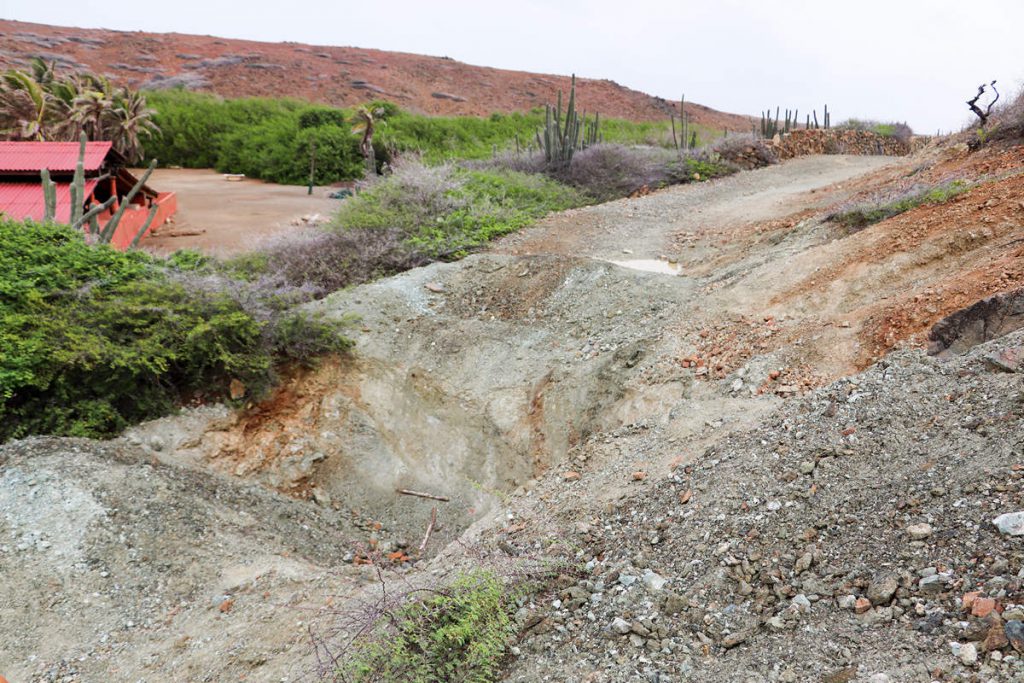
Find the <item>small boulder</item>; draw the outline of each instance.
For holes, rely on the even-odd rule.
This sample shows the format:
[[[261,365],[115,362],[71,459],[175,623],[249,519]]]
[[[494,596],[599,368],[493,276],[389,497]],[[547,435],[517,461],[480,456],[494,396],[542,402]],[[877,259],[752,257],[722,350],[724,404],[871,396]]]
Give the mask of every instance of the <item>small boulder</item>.
[[[995,600],[991,598],[986,598],[978,597],[972,602],[971,614],[976,617],[983,618],[992,613],[996,606]]]
[[[912,540],[923,540],[931,536],[933,531],[932,527],[926,523],[922,523],[908,526],[906,531]]]
[[[749,630],[743,630],[727,635],[722,641],[722,648],[729,649],[738,645],[748,639],[751,634]]]
[[[1004,633],[1011,646],[1019,653],[1024,653],[1024,622],[1020,621],[1007,621],[1004,626]]]
[[[876,576],[869,585],[866,592],[866,596],[872,605],[884,605],[890,603],[898,588],[898,581],[896,576],[892,574],[882,574]]]
[[[1002,514],[991,521],[1003,535],[1017,536],[1024,535],[1024,511]]]
[[[665,578],[650,570],[647,570],[642,577],[642,584],[650,591],[658,591],[662,590],[667,582]]]
[[[609,626],[611,631],[620,635],[625,635],[631,632],[632,627],[630,623],[620,617],[615,617]]]

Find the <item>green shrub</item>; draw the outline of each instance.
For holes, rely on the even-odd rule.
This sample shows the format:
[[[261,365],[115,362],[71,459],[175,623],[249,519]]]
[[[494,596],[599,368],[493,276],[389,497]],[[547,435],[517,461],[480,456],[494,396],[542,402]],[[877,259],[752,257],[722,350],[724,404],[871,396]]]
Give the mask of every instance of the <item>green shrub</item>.
[[[852,230],[859,230],[925,204],[942,204],[969,190],[972,186],[966,180],[954,180],[932,186],[915,185],[905,190],[842,210],[831,215],[830,219],[835,221]]]
[[[335,673],[335,680],[356,683],[386,682],[419,683],[488,683],[497,679],[508,639],[515,631],[512,615],[515,596],[492,574],[480,571],[463,577],[441,590],[423,591],[421,598],[407,603],[376,624],[376,630],[359,641]]]
[[[273,381],[275,367],[291,362],[306,362],[324,352],[345,350],[349,343],[333,324],[293,311],[295,296],[280,287],[250,286],[201,275],[203,268],[196,258],[182,253],[166,263],[138,251],[120,252],[105,246],[87,246],[81,234],[68,227],[0,219],[0,441],[38,433],[96,437],[113,435],[129,424],[168,413],[185,398],[198,394],[221,398],[229,380],[238,377],[255,395]]]
[[[543,176],[509,171],[468,170],[445,165],[430,167],[415,163],[407,163],[400,166],[393,175],[382,180],[369,189],[344,202],[336,218],[337,225],[342,229],[396,229],[402,234],[405,242],[414,252],[430,258],[447,258],[461,255],[496,237],[519,229],[551,212],[582,205],[588,200],[576,191]]]
[[[325,184],[361,177],[363,167],[356,136],[351,133],[347,111],[322,105],[312,105],[295,100],[255,98],[226,100],[210,95],[179,90],[149,93],[149,103],[157,112],[155,120],[163,132],[162,137],[146,147],[148,155],[166,165],[194,168],[215,168],[221,172],[240,173],[278,183],[301,184],[308,182],[311,143],[315,141],[317,158],[315,182]]]
[[[154,118],[164,135],[146,146],[148,154],[165,165],[199,168],[214,167],[223,172],[241,173],[275,182],[301,184],[308,180],[309,136],[302,131],[317,130],[324,138],[317,138],[318,184],[361,177],[358,136],[352,133],[353,111],[322,105],[312,105],[295,100],[254,98],[227,100],[211,95],[180,90],[149,92],[148,102],[157,112]],[[543,110],[477,117],[430,117],[403,111],[390,102],[378,101],[366,105],[382,112],[373,143],[378,161],[390,161],[393,152],[419,154],[427,164],[460,159],[487,159],[496,152],[520,150],[525,152],[536,144],[536,133],[543,125]],[[602,139],[609,143],[671,146],[670,121],[638,122],[602,118]],[[718,133],[695,125],[700,143],[712,140]]]

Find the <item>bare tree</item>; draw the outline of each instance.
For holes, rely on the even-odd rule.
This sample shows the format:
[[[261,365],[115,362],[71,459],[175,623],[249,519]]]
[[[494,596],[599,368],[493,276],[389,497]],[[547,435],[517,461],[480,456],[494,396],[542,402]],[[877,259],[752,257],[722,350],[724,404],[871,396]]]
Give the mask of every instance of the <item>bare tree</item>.
[[[999,98],[999,94],[996,88],[996,80],[993,80],[989,85],[983,84],[979,86],[978,91],[974,98],[966,102],[969,107],[981,121],[981,127],[985,126],[991,114],[993,107]],[[989,86],[996,95],[988,105],[984,111],[977,104],[978,101],[986,91]]]

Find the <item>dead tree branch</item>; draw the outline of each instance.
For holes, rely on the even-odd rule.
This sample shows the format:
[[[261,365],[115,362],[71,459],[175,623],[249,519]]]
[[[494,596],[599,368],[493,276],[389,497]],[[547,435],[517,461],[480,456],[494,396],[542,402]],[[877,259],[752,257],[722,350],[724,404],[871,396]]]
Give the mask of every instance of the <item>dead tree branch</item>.
[[[983,84],[979,86],[978,91],[975,97],[967,102],[968,105],[972,112],[980,119],[982,127],[985,126],[991,114],[993,107],[999,98],[999,93],[995,86],[997,80],[993,80],[989,85]],[[978,101],[986,91],[987,87],[991,87],[996,97],[988,104],[985,110],[982,110],[977,104]]]
[[[412,496],[446,502],[450,501],[449,497],[442,496],[421,492],[405,489],[396,489],[397,493],[404,495]]]
[[[420,554],[423,553],[434,529],[436,524],[437,511],[437,507],[432,507],[431,514],[431,518],[424,537],[419,547]]]

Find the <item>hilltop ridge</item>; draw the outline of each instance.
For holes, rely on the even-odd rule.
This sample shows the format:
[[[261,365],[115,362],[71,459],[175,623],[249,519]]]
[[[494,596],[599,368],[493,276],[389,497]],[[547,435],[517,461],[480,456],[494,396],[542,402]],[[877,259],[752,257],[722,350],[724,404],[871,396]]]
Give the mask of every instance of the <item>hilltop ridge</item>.
[[[178,87],[217,93],[225,97],[292,97],[339,106],[350,106],[377,99],[387,99],[410,111],[432,115],[484,115],[526,110],[554,101],[558,91],[569,91],[569,76],[541,74],[471,65],[449,58],[354,47],[316,46],[290,42],[274,43],[183,34],[134,32],[55,26],[0,19],[0,32],[5,46],[0,50],[0,68],[23,68],[34,56],[52,60],[65,69],[85,69],[108,75],[119,84],[145,88]],[[641,121],[665,119],[678,105],[604,79],[578,78],[577,95],[586,108],[606,116]],[[693,123],[719,129],[748,130],[750,118],[718,111],[700,104],[687,102],[687,111]]]

